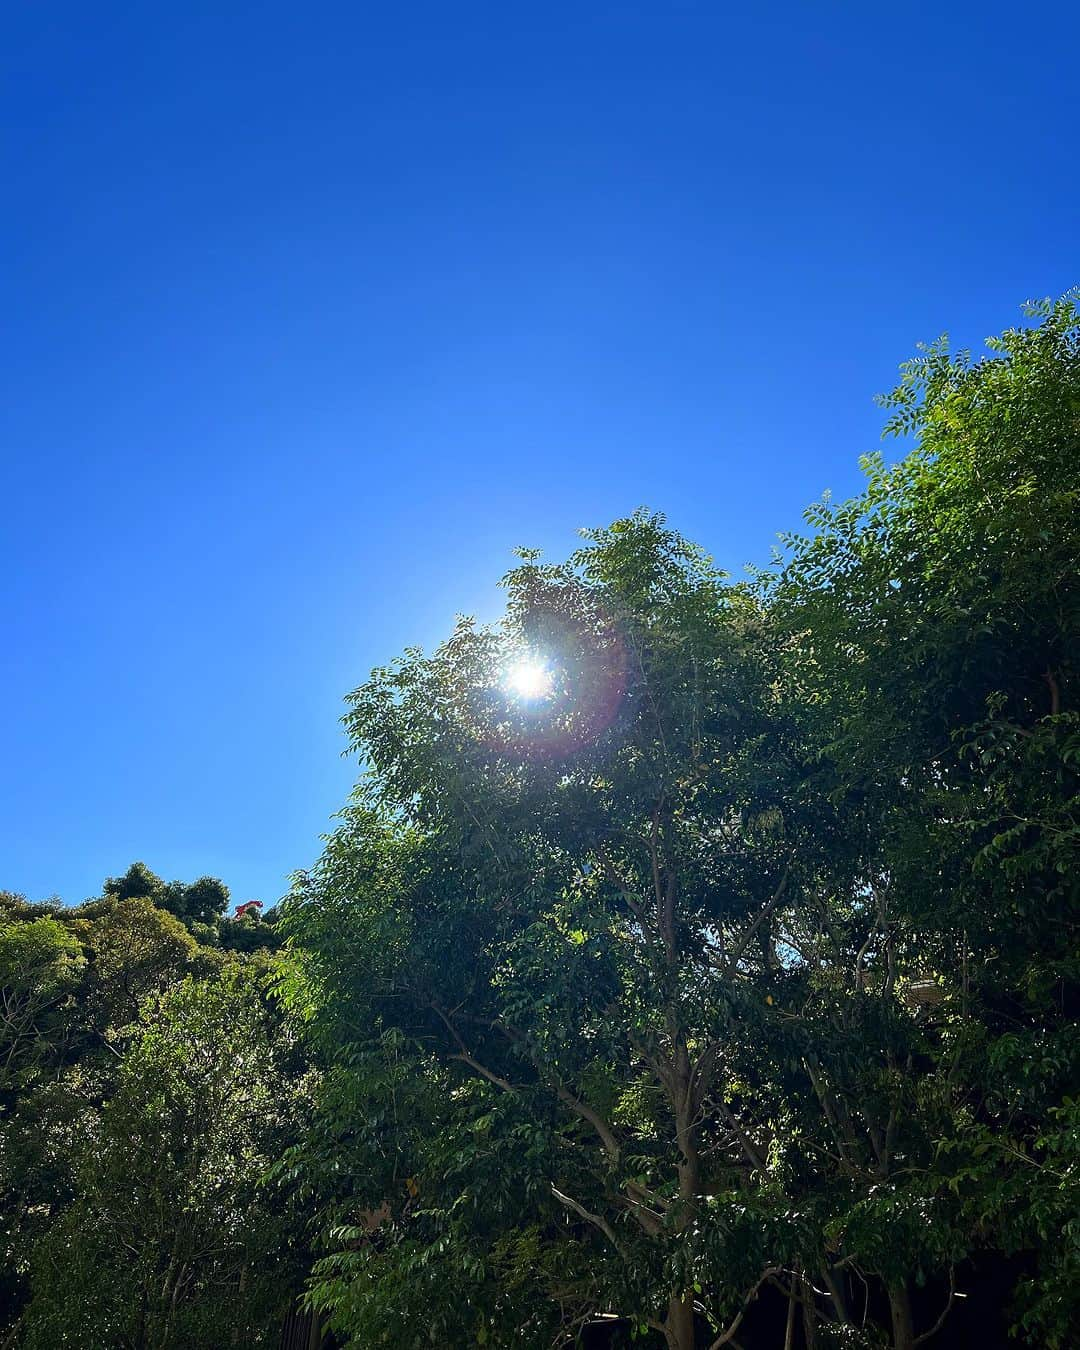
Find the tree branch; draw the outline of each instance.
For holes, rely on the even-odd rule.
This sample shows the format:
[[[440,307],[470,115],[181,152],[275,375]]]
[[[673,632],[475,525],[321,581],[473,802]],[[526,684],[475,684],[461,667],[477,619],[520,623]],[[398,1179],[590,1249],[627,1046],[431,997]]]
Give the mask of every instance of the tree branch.
[[[763,1156],[742,1128],[734,1114],[723,1101],[718,1101],[719,1108],[733,1134],[736,1136],[742,1149],[750,1163],[759,1171],[765,1171],[766,1162]]]
[[[499,1088],[509,1093],[515,1093],[516,1089],[508,1080],[489,1069],[473,1057],[469,1052],[457,1029],[444,1011],[433,1001],[430,1006],[444,1023],[459,1048],[459,1052],[449,1058],[461,1061]]]
[[[916,1337],[913,1344],[918,1346],[933,1337],[941,1328],[949,1315],[955,1299],[955,1268],[950,1265],[949,1276],[949,1294],[945,1307],[937,1320],[930,1329]]]
[[[779,1267],[770,1267],[761,1276],[745,1296],[743,1307],[725,1331],[710,1343],[709,1350],[718,1350],[732,1341],[750,1306],[756,1297],[762,1285],[773,1276],[781,1272]]]
[[[571,1093],[561,1081],[556,1078],[554,1082],[557,1095],[572,1111],[592,1126],[600,1138],[606,1151],[613,1161],[617,1162],[620,1155],[620,1146],[611,1128],[596,1111]]]
[[[566,1207],[598,1228],[613,1244],[617,1245],[616,1235],[610,1225],[604,1218],[589,1211],[576,1200],[557,1189],[555,1185],[551,1183],[551,1191],[554,1197]]]
[[[790,874],[791,866],[789,862],[785,867],[781,880],[774,892],[748,929],[726,963],[726,972],[730,977],[762,924],[773,912],[784,894]]]
[[[597,853],[602,873],[621,895],[640,925],[647,941],[652,942],[649,922],[644,908],[633,894],[605,851],[601,848]]]

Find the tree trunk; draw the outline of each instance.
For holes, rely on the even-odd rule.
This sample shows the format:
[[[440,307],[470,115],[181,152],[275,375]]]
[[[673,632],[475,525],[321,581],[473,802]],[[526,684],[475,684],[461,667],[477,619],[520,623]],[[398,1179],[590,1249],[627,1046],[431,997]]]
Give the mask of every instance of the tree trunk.
[[[817,1315],[814,1292],[811,1282],[804,1277],[800,1280],[803,1303],[803,1327],[806,1350],[816,1350],[818,1342],[817,1335]]]
[[[141,1289],[138,1315],[132,1343],[134,1350],[146,1350],[147,1341],[148,1295],[144,1279]]]
[[[852,1322],[848,1307],[843,1274],[839,1278],[829,1269],[827,1261],[822,1268],[822,1274],[823,1282],[831,1293],[837,1320],[842,1323],[848,1323]]]
[[[798,1306],[795,1290],[794,1280],[789,1292],[784,1344],[784,1350],[794,1350],[795,1342],[796,1314]]]
[[[247,1277],[247,1264],[241,1266],[238,1282],[237,1307],[239,1312],[245,1314],[245,1336],[247,1331],[246,1320],[246,1305],[245,1296]],[[239,1322],[234,1322],[230,1343],[232,1347],[237,1347],[240,1342],[240,1327]]]
[[[668,1090],[676,1125],[676,1141],[680,1156],[678,1170],[680,1209],[674,1220],[675,1231],[682,1233],[691,1221],[700,1187],[700,1163],[696,1138],[697,1125],[691,1091],[692,1076],[690,1060],[685,1038],[681,1033],[674,1033],[673,1038],[676,1044]],[[695,1336],[693,1294],[672,1293],[663,1329],[669,1350],[695,1350]]]
[[[910,1295],[907,1283],[905,1281],[888,1287],[888,1291],[891,1313],[894,1350],[914,1350],[915,1340]]]
[[[668,1311],[664,1326],[664,1334],[668,1350],[695,1350],[695,1332],[693,1302],[692,1295],[679,1296],[673,1294],[669,1302]]]

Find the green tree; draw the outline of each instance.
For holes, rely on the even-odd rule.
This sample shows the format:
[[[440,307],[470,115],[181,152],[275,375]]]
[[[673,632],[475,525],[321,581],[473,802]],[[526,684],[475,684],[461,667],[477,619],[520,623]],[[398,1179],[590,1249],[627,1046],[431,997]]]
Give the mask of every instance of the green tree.
[[[57,919],[46,915],[25,920],[0,920],[0,1106],[22,1072],[55,1052],[57,1038],[63,1037],[63,1005],[69,1001],[80,978],[84,962],[77,938]]]
[[[131,864],[123,875],[105,880],[103,896],[116,900],[145,899],[168,911],[188,925],[215,925],[227,909],[230,893],[228,887],[218,878],[203,876],[192,882],[174,881],[166,883],[142,862],[137,861]]]
[[[177,881],[168,884],[164,890],[164,906],[189,925],[215,925],[220,920],[228,906],[230,893],[228,888],[220,879],[204,876],[191,883]]]
[[[299,879],[285,922],[302,957],[285,986],[331,1060],[319,1128],[297,1155],[297,1168],[328,1186],[337,1228],[313,1294],[355,1344],[392,1325],[402,1345],[421,1343],[429,1317],[447,1342],[547,1343],[555,1329],[613,1310],[658,1330],[671,1348],[733,1343],[755,1316],[754,1295],[782,1293],[807,1346],[885,1336],[899,1350],[927,1341],[958,1311],[953,1296],[980,1249],[1035,1254],[1041,1273],[1018,1291],[1018,1333],[1061,1347],[1075,1335],[1077,1010],[1077,584],[1080,394],[1075,311],[1069,303],[1039,308],[1033,325],[1002,336],[982,363],[936,346],[905,368],[889,427],[918,441],[901,465],[869,459],[867,491],[853,502],[811,510],[812,536],[790,540],[787,564],[749,586],[731,586],[658,518],[639,515],[598,533],[562,567],[527,554],[508,578],[507,620],[490,631],[464,621],[431,657],[412,650],[353,694],[346,725],[368,772],[317,868]],[[383,1118],[393,1169],[376,1140],[349,1118]],[[422,1317],[409,1319],[404,1292],[421,1288]],[[346,1156],[365,1183],[332,1181]],[[401,1193],[403,1167],[424,1203]],[[440,1313],[438,1289],[460,1295]]]
[[[961,1251],[992,1244],[1038,1253],[1039,1276],[1021,1291],[1022,1327],[1044,1345],[1066,1345],[1080,1333],[1080,1304],[1073,1293],[1080,1234],[1069,1218],[1080,1204],[1073,1103],[1080,1083],[1078,924],[1080,920],[1080,714],[1075,707],[1080,653],[1080,514],[1080,327],[1071,301],[1031,307],[1032,324],[991,341],[991,358],[977,362],[938,343],[904,368],[902,384],[886,400],[889,433],[914,435],[918,444],[898,466],[870,457],[864,494],[838,507],[826,503],[808,514],[815,533],[792,541],[793,558],[766,593],[785,634],[793,674],[819,717],[818,739],[844,786],[850,816],[864,819],[868,885],[865,904],[850,917],[848,945],[889,981],[933,994],[935,1011],[924,1036],[898,1041],[889,1064],[897,1128],[909,1127],[903,1148],[894,1140],[894,1165],[908,1177],[861,1199],[863,1230],[894,1237],[897,1211],[934,1216],[933,1234]],[[910,1343],[910,1280],[926,1272],[917,1247],[927,1223],[913,1220],[908,1245],[878,1241],[892,1259],[891,1292],[900,1343]]]
[[[104,883],[103,895],[118,900],[143,898],[157,901],[163,899],[167,885],[140,860],[131,864],[125,873],[117,877],[108,878]]]
[[[20,1344],[32,1347],[107,1345],[142,1350],[213,1344],[276,1345],[282,1316],[300,1281],[287,1220],[259,1180],[296,1125],[303,1090],[281,1022],[263,996],[259,972],[234,966],[214,981],[187,980],[145,1002],[138,1029],[120,1065],[116,1089],[78,1149],[76,1200],[35,1248],[31,1274],[33,1296],[22,1323]]]
[[[75,920],[92,965],[93,987],[90,997],[109,1029],[118,1030],[136,1018],[140,1005],[147,997],[179,981],[190,969],[198,950],[196,942],[179,920],[155,905],[151,899],[133,897],[109,902],[91,918]]]
[[[287,923],[306,950],[316,1016],[379,1036],[399,1032],[436,1064],[474,1142],[449,1177],[421,1177],[452,1215],[466,1197],[498,1185],[553,1254],[568,1243],[591,1249],[594,1278],[584,1297],[596,1313],[615,1308],[660,1331],[672,1350],[691,1350],[698,1320],[719,1346],[733,1335],[749,1300],[803,1239],[766,1197],[770,1241],[745,1242],[746,1171],[761,1166],[768,1145],[745,1136],[733,1112],[732,1027],[760,1024],[767,994],[759,982],[778,977],[773,931],[782,911],[811,888],[836,847],[835,812],[824,796],[808,790],[798,724],[782,703],[776,655],[761,609],[744,589],[727,586],[703,555],[653,517],[638,515],[599,532],[564,566],[543,565],[531,554],[507,579],[509,614],[499,630],[482,630],[465,621],[431,658],[412,652],[352,695],[348,727],[372,773],[317,870],[303,883]],[[539,700],[519,698],[512,673],[521,660],[545,663]],[[727,1280],[703,1282],[698,1267],[723,1261]],[[494,1152],[506,1174],[501,1182],[485,1170]],[[521,1330],[504,1326],[490,1330],[509,1343]]]
[[[7,1309],[16,1310],[25,1295],[25,1267],[28,1248],[46,1220],[52,1199],[64,1193],[63,1169],[56,1168],[52,1145],[70,1120],[69,1105],[51,1075],[71,1050],[79,1031],[74,1008],[85,964],[79,942],[60,920],[10,896],[0,923],[0,1310],[0,1336],[8,1323]],[[45,1120],[30,1102],[46,1103],[50,1105]]]
[[[218,950],[216,926],[190,921],[187,927],[162,904],[162,892],[144,867],[137,866],[106,886],[107,895],[71,910],[51,904],[33,905],[9,893],[0,894],[0,1215],[0,1344],[22,1344],[21,1314],[37,1283],[40,1288],[50,1269],[46,1251],[62,1263],[65,1243],[84,1256],[88,1281],[96,1259],[102,1275],[119,1257],[96,1226],[87,1188],[105,1154],[99,1152],[119,1109],[114,1103],[127,1080],[130,1048],[145,1046],[149,1023],[164,1025],[174,1016],[166,995],[192,974],[210,982],[248,978],[252,988],[266,976],[265,957],[252,960]],[[245,1317],[267,1334],[256,1305],[266,1292],[256,1269],[235,1294],[229,1314],[240,1345]],[[122,1299],[137,1296],[137,1286],[119,1277],[112,1295],[83,1286],[88,1306],[106,1306],[125,1326],[138,1312]],[[212,905],[227,891],[206,877],[191,887],[179,882],[163,889],[201,892]],[[147,1209],[142,1240],[146,1247],[160,1216]],[[102,1321],[93,1335],[94,1343],[116,1344]],[[268,1011],[251,1015],[256,1043]],[[300,1230],[296,1224],[283,1230],[282,1243],[288,1247]],[[231,1035],[245,1035],[246,1008]],[[275,1042],[273,1066],[282,1064],[280,1036]],[[165,1094],[157,1099],[162,1111],[173,1110]],[[199,932],[215,946],[198,945]]]

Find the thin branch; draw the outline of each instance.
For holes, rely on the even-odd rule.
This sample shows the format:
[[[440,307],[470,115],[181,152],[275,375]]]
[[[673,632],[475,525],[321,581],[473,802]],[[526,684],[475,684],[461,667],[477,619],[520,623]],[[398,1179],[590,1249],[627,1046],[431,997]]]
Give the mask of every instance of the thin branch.
[[[833,1300],[833,1306],[837,1309],[838,1320],[844,1323],[851,1323],[852,1320],[849,1313],[846,1296],[842,1285],[835,1277],[826,1263],[821,1268],[822,1278]]]
[[[950,1265],[949,1274],[949,1294],[945,1307],[937,1320],[930,1329],[915,1338],[913,1345],[918,1346],[933,1337],[941,1328],[949,1315],[955,1299],[955,1268]]]
[[[652,813],[650,829],[649,852],[658,928],[663,942],[669,963],[675,963],[675,938],[673,925],[674,913],[674,894],[671,885],[668,886],[666,895],[661,876],[659,847],[660,843],[660,815],[663,804],[661,800]]]
[[[584,1120],[592,1125],[602,1142],[606,1151],[613,1161],[617,1162],[620,1155],[620,1145],[611,1128],[596,1111],[571,1093],[561,1081],[555,1079],[555,1089],[559,1099]]]
[[[483,1077],[504,1091],[515,1094],[516,1090],[508,1080],[489,1069],[473,1057],[469,1052],[457,1029],[443,1010],[436,1003],[431,1003],[431,1007],[445,1024],[459,1049],[459,1053],[451,1055],[451,1059],[458,1060],[466,1064]]]
[[[767,1161],[750,1138],[741,1127],[737,1119],[724,1102],[719,1101],[718,1105],[727,1122],[732,1133],[735,1137],[751,1165],[759,1171],[765,1171]]]
[[[638,1222],[644,1232],[650,1236],[655,1236],[663,1230],[663,1216],[657,1213],[638,1201],[628,1193],[624,1198],[629,1207],[629,1211]]]
[[[691,1071],[688,1094],[693,1111],[698,1112],[711,1083],[712,1074],[721,1048],[721,1041],[712,1041],[698,1058]]]
[[[672,1201],[631,1178],[624,1183],[625,1189],[639,1196],[645,1201],[665,1211],[672,1209]]]
[[[784,894],[792,866],[789,862],[785,867],[781,880],[772,895],[743,936],[737,947],[733,951],[726,964],[726,973],[730,976],[741,959],[760,927],[773,912]]]
[[[780,1272],[780,1267],[771,1267],[764,1272],[745,1297],[743,1307],[725,1331],[710,1343],[709,1350],[718,1350],[722,1347],[731,1343],[751,1304],[756,1297],[762,1285],[772,1277]]]
[[[794,1290],[794,1280],[791,1287],[787,1291],[788,1303],[785,1329],[784,1350],[794,1350],[795,1338],[796,1313],[798,1305]]]
[[[651,942],[650,926],[645,909],[630,890],[625,881],[603,849],[599,849],[597,853],[602,873],[621,895],[640,925],[647,941]]]
[[[617,1245],[616,1235],[610,1225],[604,1218],[589,1211],[577,1201],[562,1192],[552,1183],[551,1191],[555,1198],[566,1207],[598,1228],[613,1244]]]

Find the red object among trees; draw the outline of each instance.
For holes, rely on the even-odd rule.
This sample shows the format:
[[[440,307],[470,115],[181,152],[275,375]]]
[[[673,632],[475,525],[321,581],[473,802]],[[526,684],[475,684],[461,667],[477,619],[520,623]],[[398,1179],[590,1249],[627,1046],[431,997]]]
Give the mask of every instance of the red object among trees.
[[[252,900],[238,905],[234,914],[234,918],[238,919],[246,914],[256,910],[261,910],[263,906],[263,902],[258,900]],[[255,917],[259,917],[256,913]]]

